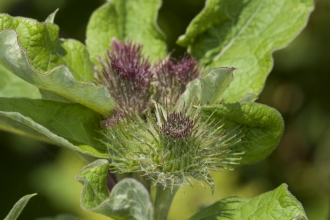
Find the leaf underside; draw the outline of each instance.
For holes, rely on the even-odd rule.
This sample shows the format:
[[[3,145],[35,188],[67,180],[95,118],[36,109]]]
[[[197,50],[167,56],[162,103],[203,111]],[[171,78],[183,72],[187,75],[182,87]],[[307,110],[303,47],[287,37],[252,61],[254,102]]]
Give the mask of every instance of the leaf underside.
[[[16,220],[20,214],[23,210],[27,203],[28,203],[29,199],[36,195],[37,194],[30,194],[21,198],[13,207],[10,211],[8,215],[3,219],[6,220]]]
[[[103,159],[99,159],[84,167],[82,171],[77,175],[76,179],[84,185],[84,187],[81,196],[81,206],[86,210],[105,215],[114,219],[132,219],[143,220],[152,219],[153,212],[149,194],[142,184],[134,179],[125,179],[119,182],[112,189],[110,194],[106,185],[106,180],[109,168],[109,162]]]

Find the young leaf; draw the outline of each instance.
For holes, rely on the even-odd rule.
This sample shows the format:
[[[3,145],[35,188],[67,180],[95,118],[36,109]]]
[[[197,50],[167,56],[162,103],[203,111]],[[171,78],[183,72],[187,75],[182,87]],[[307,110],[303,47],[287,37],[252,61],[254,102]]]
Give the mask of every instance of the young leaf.
[[[273,65],[272,52],[285,46],[297,35],[306,24],[309,15],[313,8],[313,0],[279,0],[275,1],[269,0],[233,0],[229,1],[221,0],[207,0],[205,7],[194,19],[188,27],[185,34],[178,39],[177,43],[183,46],[189,46],[189,52],[194,56],[201,60],[201,63],[208,69],[223,66],[233,67],[237,68],[233,82],[229,88],[224,94],[224,99],[228,102],[234,102],[240,100],[246,93],[254,93],[258,95],[261,91],[264,85],[267,76]]]
[[[93,66],[89,58],[88,52],[83,44],[75,40],[68,40],[58,39],[59,28],[57,25],[50,23],[48,19],[55,16],[55,12],[47,18],[47,22],[40,23],[33,19],[20,17],[12,17],[6,14],[0,14],[0,31],[7,29],[13,30],[17,33],[19,45],[26,52],[29,62],[37,72],[44,73],[58,66],[63,65],[67,66],[76,80],[84,82],[85,81],[94,81],[93,72]],[[6,53],[6,50],[0,50],[2,53]]]
[[[70,103],[65,103],[42,100],[20,99],[0,98],[0,128],[9,131],[33,137],[42,140],[50,141],[61,146],[65,146],[72,150],[97,157],[106,158],[107,156],[107,150],[95,139],[101,135],[96,132],[101,130],[100,125],[101,116],[90,110],[78,104]]]
[[[25,52],[18,43],[16,31],[11,30],[5,30],[0,33],[0,62],[8,69],[24,80],[36,86],[40,89],[46,90],[68,99],[86,106],[101,114],[106,115],[114,108],[115,104],[106,88],[102,86],[97,86],[92,83],[86,82],[77,82],[69,70],[66,66],[59,66],[44,74],[37,72],[34,68],[30,66],[30,61]]]
[[[59,9],[57,9],[46,18],[45,23],[52,23],[53,25],[55,17],[55,16]]]
[[[84,187],[81,196],[81,206],[86,210],[105,215],[114,219],[128,219],[145,220],[152,219],[153,212],[149,194],[142,184],[135,180],[127,178],[116,184],[109,194],[106,184],[107,175],[109,168],[109,160],[100,159],[84,167],[82,171],[77,175],[76,179],[84,185]]]
[[[241,126],[244,135],[239,143],[234,147],[244,151],[240,165],[255,163],[267,157],[277,146],[282,135],[284,128],[283,120],[279,112],[274,109],[264,105],[256,103],[250,103],[245,102],[241,103],[235,103],[218,105],[208,106],[201,106],[201,118],[204,120],[211,117],[210,121],[224,125],[224,129],[229,129],[235,126]]]
[[[206,105],[216,104],[222,101],[222,95],[231,83],[233,79],[233,72],[236,68],[216,68],[209,71],[206,75],[196,79],[188,84],[184,93],[180,97],[177,105],[181,107],[189,103],[197,104]]]
[[[283,220],[302,219],[308,219],[301,204],[287,189],[287,184],[283,184],[274,190],[260,195],[256,197],[251,199],[247,199],[238,197],[231,197],[223,199],[203,209],[188,220],[221,220],[227,219],[234,220],[257,219],[279,219]]]
[[[30,198],[31,198],[37,194],[30,194],[21,198],[13,207],[10,211],[8,215],[6,216],[4,220],[16,220],[26,205]]]
[[[120,0],[113,0],[106,3],[94,12],[91,17],[87,27],[87,35],[86,44],[92,60],[95,63],[99,63],[99,57],[104,58],[105,54],[111,43],[112,37],[122,41],[133,41],[138,44],[142,44],[145,55],[150,57],[152,61],[156,61],[160,58],[164,58],[167,52],[163,34],[162,33],[156,23],[158,9],[160,8],[161,0],[126,0],[124,1]]]

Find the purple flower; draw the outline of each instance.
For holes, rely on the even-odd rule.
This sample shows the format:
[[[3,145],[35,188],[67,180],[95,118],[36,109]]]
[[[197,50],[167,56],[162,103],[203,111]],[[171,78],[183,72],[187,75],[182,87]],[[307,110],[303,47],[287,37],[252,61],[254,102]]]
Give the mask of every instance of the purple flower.
[[[102,61],[103,68],[101,78],[101,82],[106,85],[112,97],[116,100],[117,108],[124,112],[133,112],[140,114],[148,109],[150,95],[149,92],[152,75],[150,63],[148,59],[143,58],[142,51],[142,46],[134,44],[131,42],[124,44],[117,40],[113,40],[112,45],[112,50],[108,50],[106,62]]]
[[[176,59],[171,57],[159,63],[156,68],[156,76],[157,80],[156,93],[157,101],[162,104],[175,104],[179,97],[185,90],[187,84],[195,79],[200,76],[200,68],[196,61],[193,57],[189,57],[185,54],[182,58]]]

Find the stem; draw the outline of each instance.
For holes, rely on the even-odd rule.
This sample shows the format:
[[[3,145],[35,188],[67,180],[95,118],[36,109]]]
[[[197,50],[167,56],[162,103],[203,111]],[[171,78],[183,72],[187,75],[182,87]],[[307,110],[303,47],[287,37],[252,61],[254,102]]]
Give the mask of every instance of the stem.
[[[174,185],[173,190],[171,194],[171,188],[168,187],[163,190],[163,186],[156,186],[156,194],[154,204],[154,219],[157,220],[167,220],[168,215],[172,201],[179,187]]]

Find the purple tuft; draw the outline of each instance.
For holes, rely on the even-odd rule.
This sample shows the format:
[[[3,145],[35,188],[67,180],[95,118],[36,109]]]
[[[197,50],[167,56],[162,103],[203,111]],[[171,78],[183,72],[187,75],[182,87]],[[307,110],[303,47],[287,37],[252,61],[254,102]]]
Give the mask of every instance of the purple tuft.
[[[182,58],[176,59],[171,57],[166,60],[159,63],[156,69],[156,75],[158,83],[157,88],[156,86],[157,92],[158,101],[163,104],[168,104],[170,103],[175,104],[180,95],[184,92],[187,84],[195,79],[200,76],[200,68],[196,61],[193,57],[189,57],[185,54]]]
[[[191,136],[195,125],[195,122],[188,117],[190,116],[186,116],[181,113],[171,113],[167,118],[162,127],[162,129],[163,133],[174,138],[180,138],[187,137]]]
[[[116,101],[118,108],[125,112],[130,112],[141,113],[147,110],[149,103],[150,93],[149,95],[149,90],[152,77],[152,73],[150,69],[150,64],[148,59],[144,59],[142,53],[142,46],[129,42],[124,44],[117,40],[113,40],[112,45],[112,50],[108,50],[107,62],[102,62],[103,68],[103,82],[108,88],[111,95]]]

